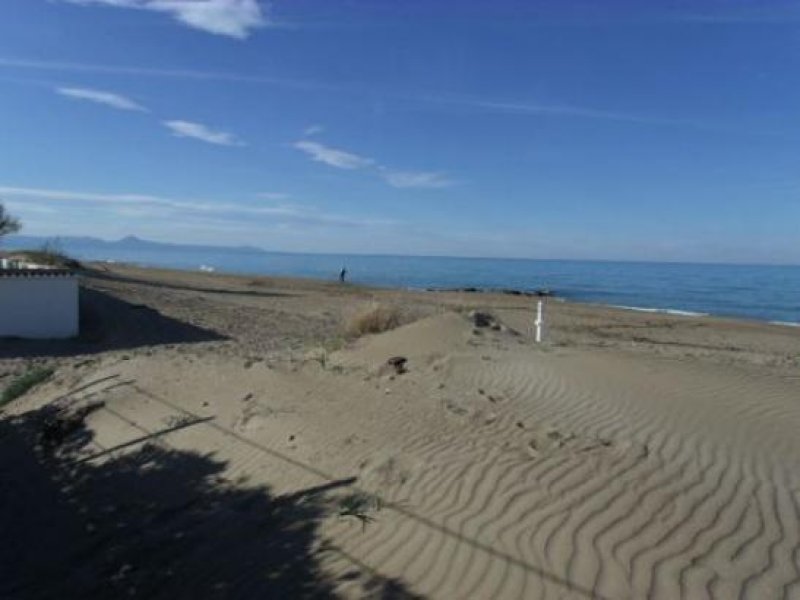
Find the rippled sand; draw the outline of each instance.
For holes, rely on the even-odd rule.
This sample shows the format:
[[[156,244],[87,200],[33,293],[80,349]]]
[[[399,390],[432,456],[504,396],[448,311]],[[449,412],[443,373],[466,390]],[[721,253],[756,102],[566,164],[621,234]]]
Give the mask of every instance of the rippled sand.
[[[161,451],[200,454],[220,464],[217,484],[233,489],[269,488],[270,502],[323,503],[326,508],[308,517],[313,529],[303,555],[284,554],[284,560],[310,563],[324,586],[294,589],[294,596],[477,598],[799,598],[800,589],[800,379],[792,374],[791,353],[779,361],[788,332],[743,324],[704,325],[706,336],[678,348],[664,341],[661,352],[652,336],[690,326],[676,317],[652,317],[580,307],[555,317],[547,344],[533,345],[522,312],[501,298],[494,310],[511,329],[475,329],[462,306],[446,294],[420,319],[398,329],[324,351],[308,339],[290,354],[255,357],[230,342],[202,343],[195,352],[179,346],[102,354],[15,404],[11,413],[22,416],[56,398],[73,407],[100,399],[106,404],[87,417],[88,438],[68,459],[97,470],[140,452],[144,443],[156,443]],[[173,556],[180,579],[160,572],[146,550],[156,544],[169,549],[182,513],[193,500],[166,496],[150,507],[126,504],[118,519],[136,522],[146,510],[155,521],[145,545],[112,532],[81,542],[60,561],[74,560],[99,578],[119,574],[104,562],[108,544],[127,545],[133,581],[151,597],[188,597],[226,582],[220,597],[250,597],[253,592],[293,590],[279,572],[271,589],[267,572],[283,559],[251,547],[240,521],[252,517],[247,506],[226,510],[218,528],[204,532],[197,541],[222,555],[246,548],[234,566],[206,557],[202,570]],[[578,330],[620,324],[634,330],[648,318],[650,342],[600,336],[576,338]],[[342,510],[342,499],[357,492],[367,499],[363,519]],[[386,365],[388,357],[406,356],[408,371],[400,375]],[[777,351],[765,349],[774,334],[780,337]],[[75,484],[84,501],[94,489]],[[125,576],[101,590],[122,588]],[[46,591],[42,581],[21,589]],[[289,527],[278,535],[293,539]]]

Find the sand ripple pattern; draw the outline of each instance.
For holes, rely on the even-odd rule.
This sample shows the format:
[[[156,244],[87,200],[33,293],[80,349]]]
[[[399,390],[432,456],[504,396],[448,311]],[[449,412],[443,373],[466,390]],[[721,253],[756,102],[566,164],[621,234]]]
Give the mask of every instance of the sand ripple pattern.
[[[506,398],[498,420],[486,426],[464,417],[463,432],[434,440],[424,436],[409,440],[404,452],[425,466],[401,486],[385,490],[390,514],[365,530],[342,527],[337,543],[377,570],[402,577],[426,596],[454,598],[800,598],[800,501],[797,490],[798,447],[783,431],[800,430],[800,400],[788,401],[797,390],[780,389],[781,383],[699,374],[676,380],[670,370],[642,373],[640,387],[602,380],[603,365],[587,364],[572,373],[561,372],[550,363],[534,367],[519,360],[468,365],[454,375],[483,390],[496,390]],[[530,445],[543,438],[558,443]]]
[[[534,353],[487,361],[470,355],[452,360],[446,376],[474,392],[469,399],[459,399],[458,411],[442,400],[440,410],[454,425],[444,433],[409,429],[397,461],[414,466],[400,479],[377,470],[365,475],[358,485],[382,497],[385,506],[370,526],[334,519],[326,533],[331,541],[331,566],[342,560],[402,581],[416,592],[430,598],[494,599],[499,598],[721,598],[730,599],[800,598],[800,483],[796,466],[800,463],[800,390],[796,384],[773,380],[672,368],[660,364],[608,365],[609,357],[574,357],[567,361]],[[247,434],[216,421],[198,426],[214,430],[204,447],[232,463],[230,475],[290,471],[299,486],[313,485],[332,475],[247,438]],[[135,387],[137,398],[112,403],[122,426],[149,432],[180,409],[142,387]],[[442,373],[431,371],[417,375],[419,390],[435,390]],[[150,423],[135,422],[141,401],[158,404]],[[196,428],[171,435],[169,443],[191,445]],[[627,371],[624,386],[603,374]],[[496,418],[482,418],[489,409]]]

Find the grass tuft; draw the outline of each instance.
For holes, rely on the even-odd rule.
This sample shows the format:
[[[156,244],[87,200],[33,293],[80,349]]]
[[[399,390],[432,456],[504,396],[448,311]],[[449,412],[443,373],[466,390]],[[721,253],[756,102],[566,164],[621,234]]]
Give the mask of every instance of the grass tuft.
[[[398,308],[383,305],[375,303],[353,317],[346,325],[346,332],[349,337],[359,337],[368,334],[374,334],[384,332],[398,327],[401,323],[401,314]]]
[[[48,380],[54,374],[54,369],[50,368],[43,368],[39,367],[31,370],[12,381],[4,391],[0,397],[0,408],[25,394],[33,388]]]
[[[376,496],[362,492],[357,492],[343,497],[339,502],[339,507],[338,514],[340,518],[351,517],[357,519],[362,523],[362,528],[366,528],[367,525],[375,520],[370,513],[380,511],[382,507],[382,503],[380,498]]]

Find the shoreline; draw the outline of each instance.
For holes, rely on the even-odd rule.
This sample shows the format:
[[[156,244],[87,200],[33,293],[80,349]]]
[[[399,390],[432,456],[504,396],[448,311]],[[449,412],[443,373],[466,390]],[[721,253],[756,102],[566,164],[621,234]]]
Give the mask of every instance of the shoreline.
[[[689,318],[701,318],[794,328],[800,328],[800,321],[773,320],[762,318],[688,310],[674,307],[632,306],[600,302],[563,296],[556,290],[545,288],[526,289],[522,288],[485,287],[469,286],[441,287],[436,286],[424,287],[381,285],[348,281],[346,285],[357,289],[371,290],[403,291],[413,293],[459,293],[491,296],[496,295],[527,298],[538,298],[551,301],[616,310]],[[160,271],[171,271],[176,273],[248,278],[265,278],[277,281],[293,281],[323,284],[341,285],[334,277],[327,279],[319,277],[220,270],[202,265],[195,269],[167,267],[109,260],[92,260],[83,264],[106,267],[118,267]]]
[[[488,311],[527,340],[533,329],[537,299],[493,292],[425,291],[369,286],[310,278],[212,273],[174,269],[132,267],[118,264],[104,264],[94,277],[89,272],[83,282],[90,288],[112,293],[133,304],[151,306],[180,321],[207,327],[238,342],[239,347],[276,350],[274,331],[251,330],[247,319],[261,320],[264,308],[271,314],[277,311],[307,321],[309,312],[318,316],[289,336],[289,346],[298,350],[308,346],[310,335],[319,344],[342,337],[344,324],[360,310],[378,304],[397,309],[407,322],[445,311],[455,311],[464,314],[472,310]],[[711,316],[689,317],[659,312],[643,312],[556,298],[542,298],[545,304],[544,347],[609,351],[740,366],[744,368],[796,374],[799,365],[800,327],[789,327],[761,321]],[[294,326],[281,325],[280,330],[295,330]],[[199,311],[198,306],[209,306],[210,312]]]

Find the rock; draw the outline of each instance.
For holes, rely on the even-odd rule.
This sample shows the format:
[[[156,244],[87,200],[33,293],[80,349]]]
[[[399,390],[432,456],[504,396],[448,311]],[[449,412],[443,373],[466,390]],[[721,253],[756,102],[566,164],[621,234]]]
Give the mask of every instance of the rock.
[[[477,311],[471,311],[469,316],[473,323],[476,328],[483,328],[490,327],[495,323],[494,317],[490,314],[485,312]]]
[[[395,356],[387,359],[387,364],[395,369],[396,374],[402,374],[407,371],[406,366],[407,362],[407,358],[402,356]]]

